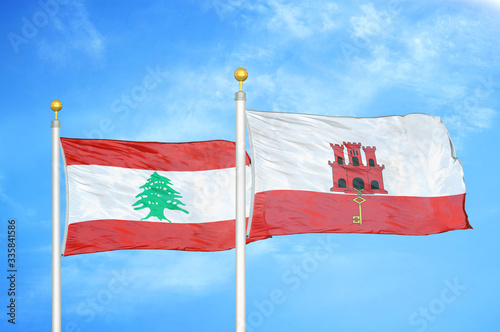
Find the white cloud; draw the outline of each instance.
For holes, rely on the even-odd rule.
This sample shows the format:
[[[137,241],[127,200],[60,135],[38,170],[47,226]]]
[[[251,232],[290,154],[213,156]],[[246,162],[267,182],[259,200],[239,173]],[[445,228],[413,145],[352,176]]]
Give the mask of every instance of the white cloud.
[[[267,24],[268,28],[276,32],[280,32],[285,31],[292,36],[299,38],[305,38],[310,36],[315,33],[322,33],[329,32],[335,29],[337,25],[334,18],[337,13],[337,5],[328,2],[318,1],[304,5],[304,2],[298,2],[290,1],[286,3],[275,1],[268,1],[267,5],[270,9],[270,13]]]
[[[416,37],[408,43],[411,50],[412,48],[413,57],[418,61],[424,60],[429,57],[433,57],[437,56],[437,52],[435,51],[435,47],[432,40],[428,38],[423,39]]]
[[[443,120],[449,128],[451,128],[457,132],[457,135],[464,136],[474,131],[491,128],[495,117],[498,112],[490,108],[484,107],[464,107],[458,109],[453,113],[444,117]]]
[[[471,5],[483,4],[488,6],[493,9],[498,10],[500,10],[500,0],[449,0],[453,2],[464,3],[473,4]]]
[[[493,120],[497,112],[490,108],[484,107],[479,107],[475,109],[470,109],[467,114],[465,114],[466,119],[475,127],[481,129],[489,128],[492,126]]]
[[[56,34],[59,38],[56,40],[41,39],[38,43],[38,51],[41,58],[64,64],[71,63],[76,56],[83,54],[93,60],[99,60],[104,56],[105,48],[105,39],[92,22],[89,14],[85,6],[84,1],[74,1],[61,9],[60,13],[53,18],[53,22]]]
[[[205,69],[194,71],[188,68],[181,68],[164,72],[165,83],[150,93],[147,104],[141,105],[142,109],[136,109],[135,115],[140,114],[141,122],[137,127],[144,128],[138,131],[134,139],[146,141],[185,141],[188,136],[190,141],[213,139],[232,139],[234,135],[234,122],[229,126],[225,124],[234,118],[234,93],[238,88],[238,83],[233,76],[233,72],[236,68],[208,66]]]
[[[465,107],[459,103],[459,106],[455,106],[453,111],[449,112],[442,117],[443,122],[451,133],[455,149],[460,155],[468,142],[468,138],[471,134],[480,132],[484,130],[490,129],[494,126],[494,122],[498,112],[488,107],[477,107],[467,106]]]
[[[352,26],[352,34],[357,37],[362,38],[366,38],[371,36],[375,36],[384,34],[388,27],[392,22],[392,18],[395,14],[394,12],[392,13],[386,10],[377,10],[372,3],[366,5],[362,5],[361,8],[363,15],[359,16],[355,16],[351,17],[350,22]]]
[[[453,12],[436,10],[420,18],[416,21],[412,19],[412,7],[403,6],[399,15],[387,16],[388,10],[382,16],[383,8],[376,8],[371,4],[361,6],[362,15],[355,14],[350,20],[352,30],[351,45],[352,54],[347,60],[345,73],[341,79],[341,87],[353,82],[366,87],[365,98],[376,97],[381,93],[402,87],[414,95],[417,104],[423,107],[422,112],[440,113],[446,119],[453,129],[460,128],[462,136],[478,130],[486,129],[496,113],[489,105],[492,98],[474,98],[474,105],[464,112],[456,110],[458,104],[462,109],[463,100],[474,95],[478,83],[470,80],[471,73],[477,74],[492,64],[481,59],[500,50],[488,36],[493,35],[491,17],[485,17],[485,21],[478,21],[468,10],[457,10]],[[381,22],[391,31],[389,35],[384,31],[373,28],[377,22]],[[363,38],[362,44],[355,38]],[[407,107],[401,104],[403,113]]]
[[[257,60],[261,63],[270,64],[274,58],[277,50],[275,49],[274,45],[270,44],[265,46],[261,46],[252,44],[242,43],[230,56],[230,58],[234,58],[241,62],[241,63],[245,63],[251,60]]]
[[[213,1],[211,0],[203,6],[215,10],[221,20],[233,19],[235,24],[239,25],[243,22],[248,25],[254,27],[266,27],[266,34],[270,31],[281,36],[287,35],[281,39],[297,38],[300,39],[310,37],[315,34],[321,34],[328,33],[339,28],[339,23],[338,6],[330,1],[319,0],[306,2],[295,0],[282,1],[272,0],[249,1],[233,0],[222,1],[218,0]]]

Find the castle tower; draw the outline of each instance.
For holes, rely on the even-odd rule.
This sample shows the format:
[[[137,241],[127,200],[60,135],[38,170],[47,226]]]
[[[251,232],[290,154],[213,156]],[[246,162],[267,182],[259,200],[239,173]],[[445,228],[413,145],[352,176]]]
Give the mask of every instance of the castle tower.
[[[368,177],[369,185],[371,190],[377,193],[387,193],[384,187],[382,172],[385,167],[384,165],[378,165],[375,153],[376,147],[367,146],[362,148],[365,154],[367,165],[369,169],[368,173]]]
[[[358,166],[362,165],[361,156],[360,151],[361,143],[357,143],[345,142],[343,143],[347,150],[349,158],[349,165],[352,166]]]
[[[362,148],[365,153],[367,166],[372,167],[373,167],[377,165],[377,162],[375,154],[376,147],[372,147],[368,146]]]
[[[341,166],[345,164],[344,159],[344,148],[343,144],[342,146],[337,144],[333,145],[334,144],[330,144],[333,150],[334,150],[335,160],[331,163],[335,163]]]
[[[333,187],[329,190],[334,191],[345,191],[347,187],[347,175],[345,167],[344,154],[344,146],[336,144],[330,144],[334,152],[335,157],[334,161],[329,161],[329,165],[332,167]]]

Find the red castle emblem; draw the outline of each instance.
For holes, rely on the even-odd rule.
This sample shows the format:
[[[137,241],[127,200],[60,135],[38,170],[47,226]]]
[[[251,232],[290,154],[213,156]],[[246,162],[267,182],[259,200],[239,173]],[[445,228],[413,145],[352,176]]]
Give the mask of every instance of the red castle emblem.
[[[378,165],[375,154],[376,147],[364,146],[362,148],[365,154],[367,166],[363,164],[360,152],[361,143],[343,142],[343,145],[334,144],[330,144],[334,152],[335,157],[335,161],[329,161],[329,165],[332,167],[333,183],[333,187],[329,190],[334,192],[357,193],[360,189],[362,194],[389,194],[384,188],[382,172],[385,167],[384,165]],[[347,148],[347,153],[349,160],[348,164],[344,160],[344,148]]]

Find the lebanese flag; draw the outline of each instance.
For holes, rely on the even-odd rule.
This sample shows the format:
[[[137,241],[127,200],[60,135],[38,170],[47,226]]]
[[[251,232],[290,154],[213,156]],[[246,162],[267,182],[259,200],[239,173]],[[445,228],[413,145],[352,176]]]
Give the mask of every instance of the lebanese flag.
[[[455,155],[453,145],[446,129],[439,117],[421,114],[367,118],[331,117],[299,114],[262,112],[246,110],[251,147],[255,192],[251,230],[254,235],[265,236],[306,233],[362,233],[424,235],[471,228],[464,208],[465,198],[465,188],[462,165]]]
[[[235,248],[235,143],[227,141],[213,141],[186,143],[135,142],[113,140],[61,138],[65,164],[67,199],[67,212],[64,245],[64,256],[123,249],[166,249],[200,251],[215,251]],[[268,237],[250,235],[248,242]],[[247,156],[247,173],[250,178],[250,161]],[[246,189],[250,192],[250,182]]]

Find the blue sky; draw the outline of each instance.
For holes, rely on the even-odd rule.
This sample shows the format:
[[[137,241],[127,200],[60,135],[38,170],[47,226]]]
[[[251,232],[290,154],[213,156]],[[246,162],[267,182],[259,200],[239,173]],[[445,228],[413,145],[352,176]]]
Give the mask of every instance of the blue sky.
[[[500,210],[495,191],[499,187],[498,162],[500,91],[500,5],[498,1],[270,1],[212,0],[202,1],[21,1],[2,2],[0,54],[2,103],[0,130],[0,184],[2,275],[6,274],[6,241],[7,219],[15,217],[18,223],[18,307],[16,327],[6,323],[7,278],[0,278],[1,331],[48,331],[51,324],[51,125],[53,114],[48,105],[55,98],[63,102],[61,136],[171,142],[235,138],[234,92],[239,88],[232,75],[237,67],[245,67],[250,75],[244,86],[248,109],[350,116],[376,116],[422,112],[440,116],[446,125],[464,167],[467,190],[466,209],[473,229],[422,237],[355,234],[310,234],[278,237],[247,245],[247,303],[248,331],[496,331],[500,328],[498,235]],[[62,258],[62,331],[234,331],[234,250],[212,253],[133,250],[66,257]],[[313,254],[322,251],[321,260]]]

